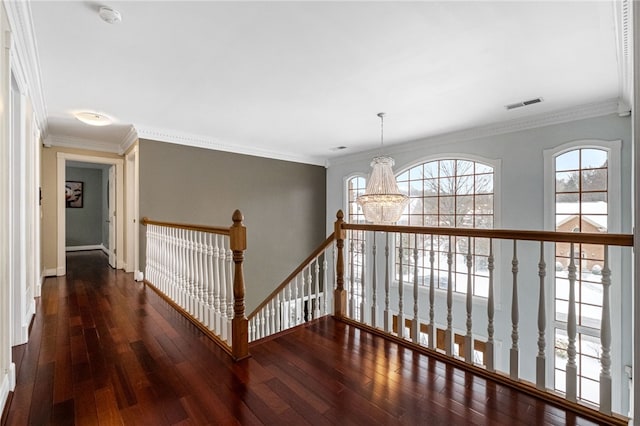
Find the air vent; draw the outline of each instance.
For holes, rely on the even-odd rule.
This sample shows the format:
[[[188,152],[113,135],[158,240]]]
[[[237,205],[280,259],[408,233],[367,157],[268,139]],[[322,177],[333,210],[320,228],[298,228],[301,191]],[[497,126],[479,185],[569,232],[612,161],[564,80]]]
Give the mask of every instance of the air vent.
[[[543,98],[534,98],[536,99],[532,99],[520,102],[507,105],[504,107],[508,110],[510,110],[522,107],[531,105],[542,102]]]
[[[345,146],[340,146],[332,148],[329,150],[334,151],[338,151],[347,149],[347,147]]]

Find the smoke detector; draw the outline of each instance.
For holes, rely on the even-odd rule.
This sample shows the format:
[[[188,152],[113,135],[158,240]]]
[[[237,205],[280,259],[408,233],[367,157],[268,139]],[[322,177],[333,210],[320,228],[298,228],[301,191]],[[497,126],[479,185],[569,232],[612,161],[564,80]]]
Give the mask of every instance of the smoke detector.
[[[102,6],[99,10],[99,15],[102,20],[110,24],[116,24],[121,22],[122,18],[120,12],[116,10],[106,6]]]

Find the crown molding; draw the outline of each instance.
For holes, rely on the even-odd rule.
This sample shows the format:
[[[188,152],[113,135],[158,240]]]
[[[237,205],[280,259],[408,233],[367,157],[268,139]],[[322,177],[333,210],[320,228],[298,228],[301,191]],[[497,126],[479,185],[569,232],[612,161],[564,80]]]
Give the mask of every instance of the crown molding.
[[[135,127],[131,126],[130,130],[125,136],[119,146],[118,155],[124,155],[128,150],[138,139],[138,133]]]
[[[604,101],[586,104],[579,106],[531,116],[491,124],[474,128],[457,131],[411,141],[392,146],[389,150],[395,153],[403,153],[422,148],[426,145],[435,146],[505,134],[543,127],[596,117],[619,113],[620,104],[617,98]],[[327,160],[326,167],[370,158],[379,151],[372,149]]]
[[[109,142],[100,141],[61,135],[49,135],[44,142],[44,147],[49,147],[53,146],[97,151],[119,154],[120,156],[120,145]]]
[[[213,138],[197,135],[183,133],[170,130],[161,129],[145,126],[136,126],[137,133],[139,139],[146,139],[213,150],[255,156],[259,157],[320,166],[325,166],[325,157],[303,156],[293,154],[261,149],[254,147],[247,147],[225,143]]]
[[[619,0],[613,2],[614,12],[614,18],[618,72],[620,107],[618,113],[622,116],[631,114],[632,94],[633,64],[632,60],[633,42],[633,38],[631,18],[631,0]]]
[[[25,82],[28,89],[27,92],[30,96],[34,110],[36,119],[43,135],[47,135],[47,111],[43,93],[37,47],[30,6],[30,2],[26,1],[2,1],[4,6],[13,36],[13,47],[16,53],[15,57],[23,71]]]

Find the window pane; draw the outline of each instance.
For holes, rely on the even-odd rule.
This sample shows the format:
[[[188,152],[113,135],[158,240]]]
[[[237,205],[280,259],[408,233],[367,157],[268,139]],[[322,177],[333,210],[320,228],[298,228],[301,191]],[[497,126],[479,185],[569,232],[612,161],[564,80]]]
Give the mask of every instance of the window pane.
[[[556,203],[568,203],[575,204],[572,206],[562,206],[556,207],[556,213],[563,213],[572,212],[579,213],[579,205],[580,193],[556,193]],[[565,210],[569,208],[569,211]]]
[[[475,170],[476,174],[487,173],[493,173],[493,167],[477,162],[475,163],[476,165]]]
[[[579,150],[574,150],[563,154],[556,157],[556,170],[558,171],[578,169],[580,167],[579,160]]]
[[[423,199],[423,213],[426,214],[437,214],[438,212],[438,201],[439,201],[437,197],[428,197]]]
[[[582,183],[582,191],[607,191],[607,169],[594,169],[592,170],[588,170],[582,171],[581,175]]]
[[[446,177],[455,176],[455,160],[440,160],[439,163],[439,169],[440,177]]]
[[[433,162],[425,163],[423,166],[423,171],[425,178],[436,178],[439,176],[438,171],[438,161],[431,161]]]
[[[439,194],[442,196],[450,195],[454,195],[455,193],[455,178],[449,177],[445,177],[447,178],[441,178],[439,181]]]
[[[474,199],[473,195],[467,195],[461,196],[456,197],[456,214],[461,215],[469,214],[473,214],[474,210]]]
[[[461,176],[463,177],[458,177],[457,181],[456,194],[460,195],[473,194],[474,190],[474,176]]]
[[[584,193],[580,195],[584,204],[583,207],[583,211],[589,213],[601,213],[606,214],[606,209],[603,211],[590,211],[586,208],[592,207],[590,208],[596,208],[599,203],[597,202],[603,203],[607,203],[607,192],[594,192]],[[591,202],[593,204],[586,204]]]
[[[493,214],[493,195],[477,195],[475,198],[475,214]]]
[[[442,216],[442,214],[447,215],[455,213],[455,197],[451,197],[447,196],[448,197],[440,197],[439,202],[439,212]]]
[[[475,191],[477,193],[493,193],[493,174],[482,174],[475,176],[475,186],[476,184]]]
[[[408,194],[410,198],[420,198],[424,195],[423,194],[422,182],[420,181],[416,182],[412,181],[408,183],[410,189]]]
[[[607,215],[584,215],[581,223],[582,225],[582,232],[607,232]]]
[[[439,179],[427,179],[423,181],[423,187],[424,195],[427,196],[434,195],[432,196],[438,195],[439,189]]]
[[[579,176],[577,171],[572,171],[568,172],[556,172],[556,192],[575,192],[579,190]]]
[[[468,175],[473,175],[474,173],[474,163],[470,161],[462,160],[457,160],[457,165],[456,174],[457,176]]]
[[[420,180],[424,178],[423,173],[423,167],[424,166],[421,165],[414,167],[409,170],[409,179],[412,180]]]
[[[607,167],[607,151],[598,149],[581,149],[581,163],[580,167],[583,169]]]

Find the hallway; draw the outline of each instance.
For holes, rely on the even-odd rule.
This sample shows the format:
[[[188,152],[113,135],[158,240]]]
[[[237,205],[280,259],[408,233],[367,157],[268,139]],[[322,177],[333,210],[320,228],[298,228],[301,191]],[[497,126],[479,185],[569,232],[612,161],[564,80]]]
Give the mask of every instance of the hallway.
[[[220,349],[149,289],[133,281],[132,276],[108,267],[106,256],[100,252],[78,252],[67,255],[68,276],[46,279],[28,344],[13,348],[18,383],[4,425],[133,425],[324,424],[359,425],[382,424],[444,424],[451,425],[474,424],[558,424],[593,424],[572,414],[505,387],[474,376],[329,318],[323,319],[250,348],[252,358],[236,364]]]

